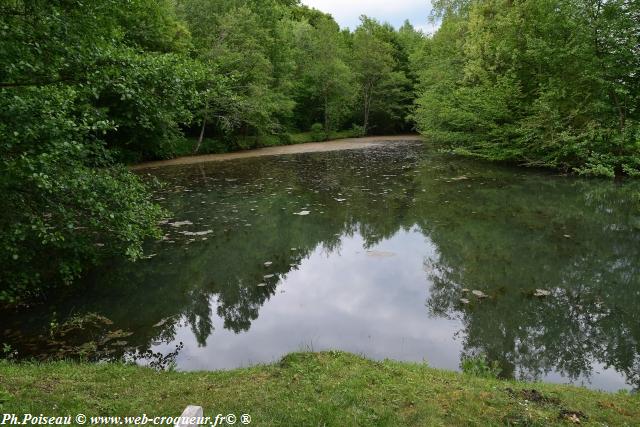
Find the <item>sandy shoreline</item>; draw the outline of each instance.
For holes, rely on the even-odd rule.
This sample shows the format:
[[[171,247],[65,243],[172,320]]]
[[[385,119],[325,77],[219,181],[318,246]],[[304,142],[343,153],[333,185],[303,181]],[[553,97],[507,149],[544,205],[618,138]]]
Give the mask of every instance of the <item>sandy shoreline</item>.
[[[189,156],[167,160],[146,162],[139,164],[130,166],[129,169],[133,170],[137,170],[161,167],[175,165],[183,165],[236,159],[254,157],[301,153],[359,149],[381,145],[387,142],[410,141],[418,141],[422,140],[421,135],[411,135],[377,136],[357,138],[341,139],[329,141],[270,147],[230,153]]]

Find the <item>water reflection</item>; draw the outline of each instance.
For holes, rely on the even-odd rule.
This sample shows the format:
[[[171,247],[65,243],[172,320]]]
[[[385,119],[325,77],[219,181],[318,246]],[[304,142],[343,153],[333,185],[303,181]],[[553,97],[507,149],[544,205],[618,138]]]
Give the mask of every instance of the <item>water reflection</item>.
[[[134,264],[117,262],[86,280],[89,291],[83,297],[61,298],[44,311],[2,314],[4,333],[0,341],[10,343],[25,357],[50,353],[51,345],[45,345],[53,315],[59,323],[73,315],[95,312],[110,319],[119,330],[134,332],[117,352],[111,347],[110,357],[154,351],[168,354],[184,343],[174,359],[180,369],[228,368],[276,360],[285,353],[302,349],[340,348],[375,358],[427,361],[433,366],[457,369],[461,355],[483,354],[500,362],[504,376],[567,382],[592,382],[592,386],[611,390],[640,386],[640,274],[640,188],[637,182],[616,183],[576,179],[480,163],[439,154],[413,142],[374,149],[265,158],[161,169],[152,172],[168,184],[156,198],[176,215],[164,227],[164,240],[149,245],[150,259]],[[552,291],[546,299],[531,296],[536,288]],[[490,297],[481,301],[464,289],[482,291]]]

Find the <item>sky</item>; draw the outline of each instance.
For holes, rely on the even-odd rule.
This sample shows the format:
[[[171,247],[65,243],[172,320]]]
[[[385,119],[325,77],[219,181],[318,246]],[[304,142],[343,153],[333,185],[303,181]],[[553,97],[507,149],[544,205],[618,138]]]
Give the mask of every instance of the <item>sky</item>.
[[[430,0],[302,0],[303,4],[331,14],[341,27],[347,27],[354,30],[359,24],[359,16],[363,14],[383,22],[388,22],[397,28],[407,19],[416,27],[428,33],[433,32],[434,26],[428,22],[428,16],[430,12]]]

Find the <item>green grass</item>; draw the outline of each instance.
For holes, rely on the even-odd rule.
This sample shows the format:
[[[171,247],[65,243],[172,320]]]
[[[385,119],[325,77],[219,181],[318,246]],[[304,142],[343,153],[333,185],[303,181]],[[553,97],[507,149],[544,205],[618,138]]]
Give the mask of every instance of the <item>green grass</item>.
[[[576,414],[583,425],[604,425],[619,426],[640,424],[640,396],[623,393],[608,394],[575,387],[546,384],[510,382],[433,369],[425,365],[389,361],[375,362],[342,352],[297,353],[286,356],[279,364],[228,371],[187,373],[154,371],[150,369],[118,364],[78,364],[67,362],[33,363],[0,362],[0,413],[32,413],[50,415],[73,414],[124,416],[130,415],[176,416],[189,404],[204,406],[205,415],[249,413],[253,421],[250,425],[319,426],[392,426],[527,425],[531,426],[572,425],[566,414]]]

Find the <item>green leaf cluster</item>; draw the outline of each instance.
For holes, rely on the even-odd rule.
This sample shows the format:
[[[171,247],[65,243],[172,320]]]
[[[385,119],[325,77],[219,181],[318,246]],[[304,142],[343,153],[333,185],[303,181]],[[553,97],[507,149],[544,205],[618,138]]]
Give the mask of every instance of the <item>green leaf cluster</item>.
[[[609,176],[636,175],[640,172],[640,40],[640,6],[635,2],[624,0],[602,1],[580,0],[563,2],[552,0],[493,0],[489,1],[435,1],[438,15],[443,18],[442,27],[427,44],[418,63],[421,67],[419,91],[415,116],[420,131],[431,139],[445,143],[457,152],[494,160],[506,160],[534,166],[548,166],[587,175]]]
[[[3,199],[3,208],[0,214],[0,263],[3,267],[0,277],[0,302],[13,303],[35,298],[49,291],[71,283],[95,264],[117,254],[125,254],[133,259],[140,257],[143,240],[158,235],[157,223],[163,216],[162,210],[150,201],[148,187],[115,161],[133,141],[141,147],[153,140],[161,149],[191,116],[184,102],[195,92],[188,79],[180,80],[188,72],[177,62],[186,62],[176,54],[162,52],[180,48],[176,21],[166,20],[170,2],[97,0],[93,2],[67,1],[11,1],[4,4],[0,13],[0,135],[0,193]],[[132,29],[129,20],[144,19],[150,14],[157,18],[149,23],[155,31],[167,35],[166,39],[148,38]]]

